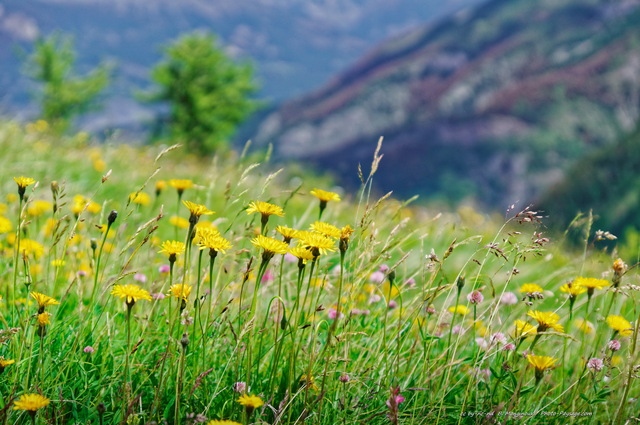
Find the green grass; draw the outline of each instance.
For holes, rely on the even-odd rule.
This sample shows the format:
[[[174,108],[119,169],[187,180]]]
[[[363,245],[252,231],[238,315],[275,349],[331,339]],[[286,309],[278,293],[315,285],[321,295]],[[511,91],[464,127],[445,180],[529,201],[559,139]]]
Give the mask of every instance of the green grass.
[[[509,210],[503,219],[484,215],[469,207],[443,212],[371,194],[371,174],[357,193],[342,193],[342,200],[329,202],[321,220],[341,228],[349,224],[355,231],[346,250],[325,253],[302,268],[277,254],[270,258],[251,242],[261,231],[260,215],[245,211],[252,201],[266,201],[283,207],[285,216],[270,216],[263,234],[282,239],[274,230],[278,224],[305,231],[319,216],[319,201],[309,193],[313,188],[329,189],[328,182],[272,169],[263,158],[235,157],[194,158],[176,149],[90,144],[83,135],[59,139],[35,128],[3,122],[0,132],[4,163],[0,171],[0,189],[5,200],[3,215],[13,226],[0,236],[1,356],[16,361],[0,373],[0,420],[2,424],[30,423],[32,416],[12,406],[23,394],[38,393],[51,400],[32,417],[37,424],[189,424],[201,419],[225,419],[245,423],[292,424],[458,424],[483,423],[490,412],[502,423],[523,423],[516,415],[529,415],[526,423],[622,423],[638,410],[638,385],[633,367],[638,361],[636,291],[637,274],[634,266],[621,277],[620,292],[613,294],[613,256],[596,241],[588,220],[583,223],[584,249],[575,254],[562,244],[562,235],[547,242],[544,225],[531,210]],[[234,247],[218,254],[209,277],[208,250],[199,262],[197,244],[178,256],[171,274],[158,271],[170,262],[160,246],[166,240],[188,242],[188,230],[171,225],[171,216],[190,217],[171,186],[155,195],[158,180],[190,179],[196,184],[181,196],[216,211],[207,218]],[[514,335],[514,321],[522,320],[540,329],[528,311],[556,312],[564,329],[522,339]],[[607,279],[607,286],[589,297],[579,294],[572,308],[561,286],[580,276]],[[137,300],[128,319],[126,302],[110,294],[115,285],[136,284],[153,294],[165,294],[165,299]],[[51,324],[39,325],[33,291],[53,297],[59,304],[47,306]],[[553,368],[537,375],[524,356],[525,351],[557,359]],[[604,318],[618,313],[634,324],[631,336],[622,337],[611,329]],[[246,381],[249,393],[266,403],[249,413],[237,400],[242,395],[233,384]],[[38,183],[28,186],[22,209],[13,177],[32,176]],[[169,285],[182,282],[193,287],[185,303],[170,295]],[[101,210],[72,210],[75,194],[94,200]],[[35,215],[28,212],[36,200],[56,201],[58,209],[48,208]],[[543,299],[518,292],[525,282],[542,286]],[[129,203],[129,194],[140,191],[150,195],[149,205]],[[499,331],[517,349],[509,351],[489,338]],[[605,361],[599,373],[584,367],[593,356]],[[23,252],[28,239],[41,244],[42,252]],[[593,332],[584,334],[574,319],[591,321]],[[466,297],[475,290],[482,293],[484,300],[475,306]],[[515,305],[500,303],[508,291],[517,294]],[[606,347],[612,337],[622,342],[616,354]],[[119,212],[109,231],[104,233],[111,210]],[[449,313],[457,304],[468,308],[467,315]],[[55,198],[49,186],[54,180],[59,185]]]

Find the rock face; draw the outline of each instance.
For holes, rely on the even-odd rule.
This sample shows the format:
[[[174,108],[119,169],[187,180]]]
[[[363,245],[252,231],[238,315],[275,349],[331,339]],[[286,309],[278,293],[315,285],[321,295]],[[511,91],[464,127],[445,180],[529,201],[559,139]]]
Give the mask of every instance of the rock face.
[[[376,179],[379,189],[408,195],[419,193],[455,200],[473,194],[489,205],[528,202],[563,177],[563,170],[591,149],[608,145],[633,128],[640,114],[640,1],[576,0],[494,0],[382,43],[318,91],[285,103],[265,116],[255,130],[257,144],[274,143],[276,155],[283,159],[303,159],[345,175],[345,183],[357,182],[357,163],[368,164],[379,136],[386,138],[382,152],[385,156]]]

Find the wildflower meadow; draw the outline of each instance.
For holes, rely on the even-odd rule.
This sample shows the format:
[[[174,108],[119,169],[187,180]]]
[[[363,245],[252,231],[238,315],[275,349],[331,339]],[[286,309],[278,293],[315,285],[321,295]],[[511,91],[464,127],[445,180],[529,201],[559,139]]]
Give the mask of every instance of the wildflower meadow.
[[[526,206],[507,208],[502,216],[482,214],[470,206],[439,210],[371,191],[382,154],[372,145],[372,162],[360,171],[362,186],[352,191],[334,187],[328,178],[271,163],[269,154],[226,153],[210,158],[191,157],[179,148],[92,142],[86,134],[58,138],[47,131],[46,121],[25,125],[0,123],[3,165],[0,169],[0,424],[415,424],[566,423],[571,424],[636,423],[640,408],[638,374],[638,248],[594,227],[588,213],[572,223],[572,234],[546,234],[545,213]]]

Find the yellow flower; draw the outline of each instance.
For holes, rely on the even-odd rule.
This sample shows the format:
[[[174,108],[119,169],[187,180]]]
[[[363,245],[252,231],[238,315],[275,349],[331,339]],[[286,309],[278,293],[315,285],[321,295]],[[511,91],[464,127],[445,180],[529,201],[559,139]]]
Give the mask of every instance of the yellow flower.
[[[46,406],[50,403],[49,399],[39,394],[22,394],[19,399],[14,402],[13,410],[21,410],[30,411],[34,412]]]
[[[453,306],[448,308],[448,312],[449,311],[454,314],[457,314],[464,315],[468,314],[470,310],[464,305],[456,305],[458,306]]]
[[[15,363],[15,360],[9,359],[4,359],[4,357],[0,356],[0,373],[8,366]]]
[[[316,232],[328,237],[336,238],[340,238],[341,234],[341,230],[335,226],[321,221],[316,221],[310,225],[312,231]]]
[[[267,218],[272,215],[280,216],[280,217],[284,216],[284,212],[282,208],[276,205],[269,203],[261,201],[250,202],[249,206],[246,211],[248,215],[257,212],[261,214],[263,222]]]
[[[285,242],[261,235],[259,235],[251,241],[252,244],[264,250],[263,251],[272,255],[277,254],[287,254],[288,246]]]
[[[24,190],[28,186],[33,184],[36,183],[36,180],[32,178],[28,177],[20,176],[22,177],[15,177],[13,178],[16,183],[20,189]]]
[[[558,360],[558,359],[551,357],[546,356],[528,355],[526,360],[538,371],[543,371],[552,368]]]
[[[65,260],[61,259],[56,259],[51,261],[51,265],[54,267],[61,267],[65,265],[66,264]]]
[[[190,224],[188,220],[182,217],[176,216],[172,216],[169,221],[170,221],[170,224],[182,229],[188,229]]]
[[[29,255],[33,254],[34,257],[37,258],[41,257],[44,253],[44,246],[38,242],[33,240],[28,239],[24,239],[20,241],[20,252],[28,256]]]
[[[247,394],[240,396],[240,398],[236,401],[239,403],[243,406],[253,409],[258,408],[264,404],[263,400],[259,397],[258,396],[248,395]]]
[[[53,305],[57,305],[60,304],[58,301],[51,297],[41,293],[35,292],[31,292],[30,294],[34,300],[38,303],[39,308],[40,308],[43,312],[45,307]]]
[[[315,384],[315,379],[312,375],[308,376],[305,374],[303,374],[300,379],[300,383],[305,386],[306,386],[310,389],[315,392],[319,392],[319,387]]]
[[[560,289],[563,292],[568,293],[571,297],[575,297],[580,294],[587,292],[587,288],[583,286],[579,285],[574,284],[576,283],[568,283],[561,286]]]
[[[166,189],[167,185],[167,183],[163,180],[159,180],[158,182],[157,180],[155,187],[155,191],[156,195],[159,195],[162,191]]]
[[[76,216],[83,212],[85,209],[89,212],[95,214],[99,213],[101,209],[100,205],[85,197],[81,195],[76,195],[73,199],[71,206],[71,210]]]
[[[37,315],[37,320],[40,327],[42,327],[50,324],[50,320],[51,314],[47,312],[44,312]]]
[[[181,196],[184,191],[193,187],[194,185],[192,181],[188,179],[171,179],[168,183],[171,187],[175,188],[180,196]]]
[[[131,306],[140,299],[150,301],[152,300],[150,293],[146,290],[134,284],[127,284],[123,285],[114,285],[111,294],[125,299],[127,305]]]
[[[306,264],[306,262],[314,259],[314,257],[312,253],[309,249],[303,247],[297,246],[289,249],[289,253],[293,255],[298,258],[298,259],[303,261],[303,264]]]
[[[346,239],[348,241],[351,236],[354,232],[354,229],[349,225],[345,225],[341,230],[340,237],[341,241],[342,239]]]
[[[27,210],[28,214],[34,217],[37,217],[42,215],[49,211],[52,211],[53,206],[51,202],[43,200],[35,200],[28,205]]]
[[[207,422],[207,425],[242,425],[239,423],[234,421],[228,420],[209,420],[211,421]]]
[[[18,200],[18,196],[14,193],[8,193],[6,196],[6,198],[7,202],[11,204],[16,202]]]
[[[522,337],[526,338],[527,337],[532,336],[537,334],[537,328],[525,321],[521,320],[515,320],[514,324],[515,326],[513,335],[515,339]]]
[[[0,234],[12,232],[12,226],[11,222],[7,218],[0,216]]]
[[[529,293],[538,292],[542,293],[544,290],[542,287],[536,284],[532,283],[526,283],[521,286],[519,292],[524,293]]]
[[[220,252],[224,252],[232,247],[231,243],[225,238],[221,236],[218,232],[211,229],[203,228],[205,229],[198,229],[196,239],[200,250],[209,249],[210,251],[210,256],[215,253]]]
[[[608,325],[614,330],[624,337],[632,335],[633,331],[633,328],[629,321],[627,321],[624,317],[616,315],[609,315],[606,320]]]
[[[299,233],[299,231],[288,227],[286,226],[277,226],[275,230],[283,236],[286,243],[289,243],[293,238],[297,238]]]
[[[301,246],[305,247],[310,248],[314,257],[318,257],[320,255],[325,255],[329,252],[332,252],[336,250],[335,241],[323,235],[317,233],[309,232],[300,232],[300,235],[299,235]]]
[[[316,188],[309,193],[314,196],[320,200],[322,202],[335,201],[339,201],[341,200],[340,196],[336,193],[322,190]]]
[[[609,282],[605,280],[593,278],[578,277],[574,279],[573,284],[577,286],[582,286],[589,289],[592,293],[594,289],[602,289],[609,286]]]
[[[171,286],[170,289],[171,295],[177,298],[180,298],[186,301],[190,294],[192,289],[192,285],[182,283],[178,283]]]
[[[134,192],[129,195],[129,199],[132,203],[144,206],[146,206],[150,204],[151,200],[150,196],[146,193],[142,192]]]
[[[190,212],[192,216],[197,216],[214,214],[214,212],[208,209],[206,206],[188,201],[183,201],[183,204],[187,207]]]
[[[542,312],[533,310],[535,311],[530,311],[526,314],[538,322],[537,332],[543,332],[550,328],[558,332],[564,332],[563,326],[558,323],[560,316],[553,312]]]
[[[185,250],[185,243],[178,241],[166,241],[162,243],[161,247],[162,249],[158,252],[166,254],[171,258],[173,256],[175,261],[175,256],[182,254]]]
[[[592,323],[581,318],[579,318],[574,321],[574,323],[578,329],[586,334],[590,334],[594,332],[594,326]]]

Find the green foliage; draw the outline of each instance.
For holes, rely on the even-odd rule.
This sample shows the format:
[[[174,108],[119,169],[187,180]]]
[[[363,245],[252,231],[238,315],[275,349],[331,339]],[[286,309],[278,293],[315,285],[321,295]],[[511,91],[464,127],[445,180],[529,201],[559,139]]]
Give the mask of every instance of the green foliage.
[[[185,143],[191,152],[209,153],[224,147],[227,139],[235,129],[256,107],[256,102],[248,98],[256,89],[252,68],[248,63],[240,64],[233,61],[217,46],[215,37],[211,34],[191,33],[181,37],[167,48],[165,59],[152,70],[152,78],[160,87],[159,91],[151,96],[150,100],[169,103],[170,107],[169,117],[163,122],[171,140]]]
[[[42,86],[38,97],[41,107],[42,118],[48,121],[54,130],[61,133],[69,128],[74,118],[92,109],[96,108],[98,96],[102,92],[109,82],[109,68],[103,64],[83,77],[74,75],[75,53],[71,39],[56,33],[48,37],[38,40],[34,47],[34,51],[27,61],[27,73]]]

